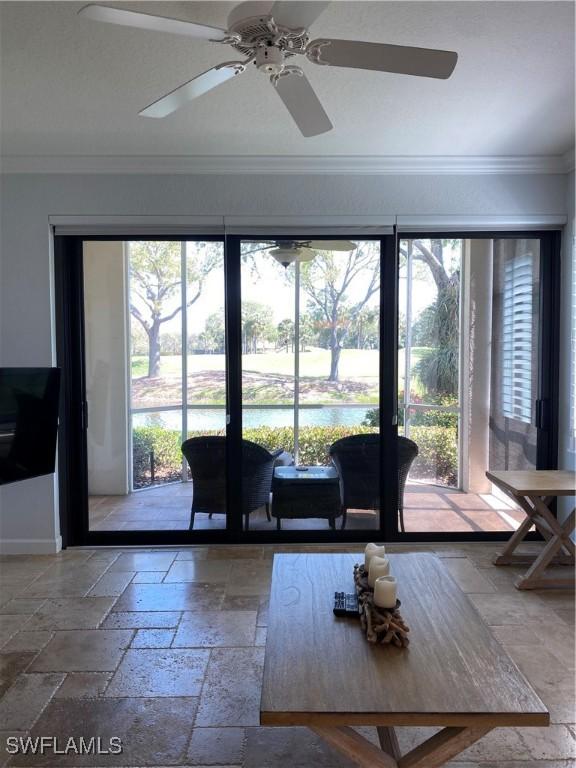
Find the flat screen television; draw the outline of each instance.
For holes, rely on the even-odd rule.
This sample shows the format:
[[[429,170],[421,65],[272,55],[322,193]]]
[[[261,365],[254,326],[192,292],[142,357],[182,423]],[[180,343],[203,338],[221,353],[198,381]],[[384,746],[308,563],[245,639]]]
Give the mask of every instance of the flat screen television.
[[[59,368],[0,368],[0,485],[48,474],[55,472],[56,446],[58,423],[60,377]]]

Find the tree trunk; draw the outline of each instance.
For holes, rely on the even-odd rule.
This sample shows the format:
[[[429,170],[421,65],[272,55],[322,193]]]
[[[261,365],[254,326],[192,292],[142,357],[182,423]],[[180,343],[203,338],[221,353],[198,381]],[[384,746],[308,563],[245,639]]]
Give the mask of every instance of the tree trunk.
[[[336,345],[331,347],[331,356],[329,381],[337,382],[339,378],[339,374],[338,371],[341,348],[336,341]]]
[[[159,376],[160,368],[160,323],[155,319],[148,331],[149,348],[148,377],[155,377]]]
[[[330,337],[330,344],[331,356],[329,381],[333,382],[337,382],[339,377],[339,373],[338,371],[341,348],[338,337],[336,321],[336,317],[333,317],[332,327]]]

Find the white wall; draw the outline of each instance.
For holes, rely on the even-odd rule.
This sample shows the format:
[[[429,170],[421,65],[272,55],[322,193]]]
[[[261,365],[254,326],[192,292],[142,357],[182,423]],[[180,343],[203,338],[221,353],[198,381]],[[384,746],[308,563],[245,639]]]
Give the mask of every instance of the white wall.
[[[571,388],[576,365],[575,360],[576,351],[573,346],[573,340],[576,336],[574,326],[576,319],[573,308],[574,274],[576,254],[575,239],[576,235],[575,220],[576,215],[575,196],[575,174],[573,172],[566,177],[566,208],[568,220],[564,233],[562,252],[560,343],[561,351],[559,393],[560,410],[559,417],[559,468],[575,471],[576,465],[575,436],[571,429],[576,417],[569,411],[574,404],[571,400]],[[559,517],[564,520],[574,507],[574,498],[564,498],[559,503]]]
[[[88,490],[91,495],[120,495],[129,493],[128,455],[128,369],[125,262],[124,243],[91,241],[84,244],[85,367],[86,375],[86,397],[88,406],[87,453],[88,475]]]
[[[5,175],[2,180],[2,266],[0,295],[1,365],[53,365],[51,270],[48,216],[53,215],[237,215],[241,216],[326,215],[349,217],[356,215],[434,214],[441,215],[521,215],[564,214],[566,209],[565,178],[559,175],[426,175],[384,176],[310,175],[214,176],[170,175],[42,175]],[[0,491],[0,536],[4,549],[52,551],[60,545],[54,479],[47,477],[3,487]]]

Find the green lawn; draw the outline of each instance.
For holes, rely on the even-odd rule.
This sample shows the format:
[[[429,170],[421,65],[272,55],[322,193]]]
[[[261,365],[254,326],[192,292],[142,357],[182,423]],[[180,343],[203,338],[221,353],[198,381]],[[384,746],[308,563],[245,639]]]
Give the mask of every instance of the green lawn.
[[[378,376],[378,350],[367,350],[345,349],[341,352],[340,367],[340,378],[369,378]],[[293,355],[285,352],[268,351],[263,353],[242,355],[243,370],[269,374],[292,375],[294,368]],[[319,377],[327,377],[330,366],[330,353],[328,349],[312,348],[300,354],[300,376]],[[225,365],[225,355],[188,355],[188,374],[209,370],[222,371]],[[181,357],[177,356],[162,356],[160,375],[168,377],[181,375]],[[132,377],[138,378],[146,375],[148,366],[147,356],[132,356]]]
[[[378,399],[379,350],[343,349],[341,353],[338,382],[327,382],[330,366],[330,350],[312,348],[300,354],[300,394],[302,403],[375,403]],[[268,351],[257,354],[243,355],[243,396],[245,401],[264,403],[292,402],[293,390],[294,356],[285,352]],[[136,407],[174,403],[180,401],[181,357],[177,356],[161,356],[160,377],[147,380],[147,357],[135,355],[132,359],[133,396]],[[188,382],[189,396],[199,403],[220,403],[225,401],[225,355],[194,354],[188,356]],[[399,387],[404,387],[404,350],[399,350],[398,357]],[[412,355],[413,363],[425,352],[424,348],[414,348]],[[412,390],[421,395],[417,382],[413,382]]]
[[[367,350],[345,349],[341,352],[340,369],[341,377],[378,376],[378,350]],[[269,351],[257,354],[243,355],[243,368],[250,371],[288,375],[292,374],[294,363],[292,354],[288,354],[284,351],[278,352]],[[330,353],[328,349],[312,348],[300,354],[300,375],[320,377],[327,375],[330,363]],[[190,373],[208,370],[224,370],[225,355],[208,355],[188,355],[188,369]],[[179,355],[161,357],[161,376],[176,376],[181,374],[181,364]],[[148,360],[146,356],[132,356],[132,375],[135,379],[147,374]],[[416,347],[412,348],[412,359],[414,363],[429,348]],[[404,360],[404,349],[398,351],[399,373],[403,374]]]

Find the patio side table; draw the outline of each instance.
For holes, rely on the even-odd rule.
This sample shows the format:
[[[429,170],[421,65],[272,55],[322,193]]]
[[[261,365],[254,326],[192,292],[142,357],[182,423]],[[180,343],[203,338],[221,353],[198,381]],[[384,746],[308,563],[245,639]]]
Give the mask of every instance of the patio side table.
[[[554,562],[564,565],[574,565],[576,550],[572,537],[576,524],[576,509],[572,511],[564,522],[560,523],[548,507],[555,497],[576,495],[576,479],[574,473],[566,470],[527,470],[523,471],[487,471],[486,476],[515,502],[526,513],[526,518],[512,535],[506,547],[493,561],[497,566],[526,563],[526,556],[514,553],[533,525],[540,534],[546,543],[540,554],[534,560],[525,575],[515,582],[516,589],[541,589],[546,587],[567,588],[574,588],[574,578],[545,576],[546,568]]]
[[[272,516],[276,518],[277,528],[280,531],[282,518],[295,519],[318,518],[327,519],[331,528],[335,529],[335,520],[342,514],[341,510],[339,480],[338,473],[334,467],[312,466],[301,469],[291,466],[275,467],[272,486]]]

